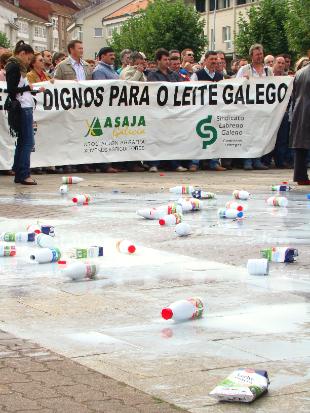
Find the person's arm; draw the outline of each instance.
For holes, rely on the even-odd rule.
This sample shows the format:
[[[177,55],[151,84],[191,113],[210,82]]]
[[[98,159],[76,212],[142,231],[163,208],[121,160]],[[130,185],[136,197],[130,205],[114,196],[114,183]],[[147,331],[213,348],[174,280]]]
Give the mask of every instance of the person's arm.
[[[7,91],[8,94],[12,100],[16,99],[16,95],[19,93],[21,94],[27,91],[31,91],[32,90],[30,85],[27,85],[22,87],[18,87],[18,85],[20,81],[21,75],[20,70],[17,64],[13,63],[11,63],[7,65],[6,69]]]
[[[63,80],[63,76],[62,65],[60,64],[58,64],[55,69],[54,78],[54,79]]]
[[[139,81],[141,80],[141,75],[143,72],[138,70],[137,68],[132,76],[131,74],[130,76],[130,72],[129,74],[127,70],[124,75],[124,80]]]

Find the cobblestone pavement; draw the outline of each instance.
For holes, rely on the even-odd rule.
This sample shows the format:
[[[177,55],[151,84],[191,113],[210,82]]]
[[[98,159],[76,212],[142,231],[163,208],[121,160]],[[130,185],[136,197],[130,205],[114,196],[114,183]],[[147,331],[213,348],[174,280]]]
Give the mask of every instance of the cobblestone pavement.
[[[20,339],[0,330],[0,412],[28,413],[32,412],[45,413],[89,413],[93,412],[112,413],[173,413],[181,410],[153,397],[83,366],[67,358],[63,357],[29,341]]]

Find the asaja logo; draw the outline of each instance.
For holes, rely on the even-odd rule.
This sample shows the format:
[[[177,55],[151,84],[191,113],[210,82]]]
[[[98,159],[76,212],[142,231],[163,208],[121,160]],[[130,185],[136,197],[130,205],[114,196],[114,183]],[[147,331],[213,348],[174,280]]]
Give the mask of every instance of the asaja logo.
[[[203,149],[207,149],[208,146],[214,144],[217,139],[218,135],[216,128],[210,125],[212,121],[212,115],[210,115],[206,117],[206,118],[199,121],[196,127],[196,131],[198,135],[203,141]]]
[[[112,129],[125,132],[133,132],[130,134],[141,134],[142,131],[141,128],[146,126],[146,124],[144,116],[130,116],[132,117],[127,116],[121,117],[119,116],[114,118],[111,117],[107,117],[101,120],[100,121],[98,117],[94,117],[91,123],[87,122],[88,131],[85,137],[91,136],[94,137],[99,137],[103,135],[103,129]],[[139,128],[137,129],[131,129],[133,128]]]

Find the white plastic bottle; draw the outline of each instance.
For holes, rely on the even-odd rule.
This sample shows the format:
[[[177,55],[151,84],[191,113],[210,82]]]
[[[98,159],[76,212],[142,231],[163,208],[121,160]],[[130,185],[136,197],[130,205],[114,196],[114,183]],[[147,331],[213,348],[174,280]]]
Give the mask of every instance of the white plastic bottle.
[[[235,199],[246,200],[250,197],[250,193],[244,190],[237,190],[233,191],[233,196]]]
[[[137,210],[136,214],[146,219],[152,220],[159,219],[160,217],[160,215],[165,215],[165,211],[157,208],[145,208]]]
[[[38,224],[28,224],[26,228],[28,233],[33,233],[37,234],[41,233],[41,226]]]
[[[181,237],[190,235],[192,232],[191,228],[189,224],[184,222],[180,222],[182,223],[177,224],[175,228],[175,231],[177,235]]]
[[[78,263],[73,263],[69,265],[64,269],[62,270],[64,275],[74,281],[83,280],[93,280],[98,272],[99,268],[100,267],[96,264],[81,262],[76,262]]]
[[[292,186],[291,188],[287,183],[283,183],[280,185],[273,185],[271,188],[272,191],[282,192],[286,192],[292,190]]]
[[[202,201],[198,200],[200,199],[192,198],[181,198],[176,202],[182,207],[182,211],[184,212],[197,211],[201,209],[202,205]]]
[[[179,185],[181,186],[176,186],[169,189],[170,193],[179,194],[190,194],[194,191],[194,187],[190,185]]]
[[[136,251],[136,246],[131,242],[127,240],[120,240],[116,242],[116,247],[119,252],[125,254],[134,254]]]
[[[16,256],[16,249],[15,245],[1,244],[0,245],[0,257],[11,257]]]
[[[72,199],[72,202],[78,205],[87,205],[91,202],[91,198],[90,195],[86,194],[77,194],[79,195],[75,195]]]
[[[39,264],[56,262],[60,259],[61,255],[60,250],[57,248],[49,249],[51,248],[41,248],[43,249],[39,249],[31,254],[30,256],[30,260],[39,263]]]
[[[267,199],[267,204],[272,206],[287,207],[288,205],[288,199],[284,197],[279,197],[275,196]]]
[[[214,193],[210,192],[203,191],[199,189],[195,190],[191,194],[193,198],[200,199],[212,199],[216,198],[216,195]]]
[[[60,186],[59,190],[60,194],[67,194],[69,190],[68,187],[68,185],[66,184],[64,184]]]
[[[5,232],[0,235],[0,240],[7,242],[14,242],[19,243],[34,242],[35,240],[35,233],[21,232],[15,232],[17,233],[9,232]]]
[[[159,224],[162,226],[166,225],[170,226],[171,225],[176,225],[183,221],[181,220],[183,219],[182,214],[177,213],[173,213],[175,214],[165,215],[163,218],[159,219]]]
[[[62,183],[65,184],[76,184],[81,182],[85,180],[84,179],[79,177],[71,176],[67,176],[69,177],[62,177]]]
[[[240,211],[244,211],[246,210],[246,206],[238,202],[234,201],[231,201],[227,202],[225,206],[227,210],[228,209],[234,209]]]
[[[55,247],[55,239],[52,237],[48,235],[41,233],[36,236],[36,243],[39,247],[44,248],[51,248],[51,249]]]
[[[186,300],[180,300],[173,303],[167,307],[163,309],[161,313],[162,317],[166,320],[172,319],[175,321],[183,321],[200,318],[203,314],[204,308],[203,302],[198,298],[190,298]]]
[[[73,258],[79,259],[90,258],[102,257],[103,255],[103,247],[101,246],[90,246],[92,247],[84,248],[76,248],[70,253],[70,257]]]
[[[218,215],[220,218],[235,219],[239,219],[243,218],[243,212],[235,209],[230,209],[220,208],[218,211]]]

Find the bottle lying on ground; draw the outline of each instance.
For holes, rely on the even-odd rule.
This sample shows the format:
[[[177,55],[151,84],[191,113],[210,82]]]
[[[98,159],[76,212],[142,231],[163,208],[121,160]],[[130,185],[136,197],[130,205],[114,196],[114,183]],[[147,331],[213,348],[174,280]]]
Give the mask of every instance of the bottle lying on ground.
[[[167,307],[163,308],[161,313],[162,317],[166,320],[172,319],[175,321],[183,321],[200,318],[202,316],[204,309],[203,303],[200,298],[188,298],[190,299],[176,301]]]

